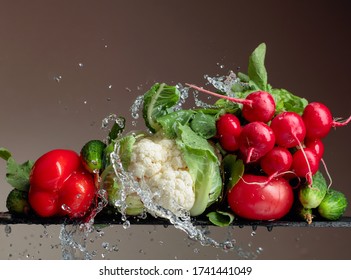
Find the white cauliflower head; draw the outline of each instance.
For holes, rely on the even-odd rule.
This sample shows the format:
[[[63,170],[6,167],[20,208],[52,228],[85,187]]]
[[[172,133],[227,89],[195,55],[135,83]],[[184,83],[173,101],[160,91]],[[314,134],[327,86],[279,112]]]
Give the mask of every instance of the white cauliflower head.
[[[182,154],[174,140],[154,136],[144,138],[138,141],[134,144],[128,171],[132,173],[137,180],[142,181],[147,185],[153,194],[153,202],[171,211],[178,215],[182,209],[189,211],[194,204],[195,200],[194,183],[192,178],[182,157]]]

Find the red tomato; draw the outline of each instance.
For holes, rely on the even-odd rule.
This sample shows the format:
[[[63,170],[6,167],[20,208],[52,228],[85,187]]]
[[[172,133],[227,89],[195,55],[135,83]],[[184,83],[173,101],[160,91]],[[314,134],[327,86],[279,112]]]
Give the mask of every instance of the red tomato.
[[[70,217],[76,217],[83,216],[87,211],[93,202],[96,190],[93,179],[91,174],[85,173],[82,166],[79,155],[73,151],[58,149],[46,153],[39,158],[35,163],[31,172],[30,179],[29,202],[32,208],[39,216],[48,217],[58,215],[67,215]]]
[[[290,210],[294,200],[292,188],[286,180],[282,178],[275,178],[270,180],[265,176],[261,176],[245,174],[233,188],[228,193],[228,203],[233,212],[241,217],[252,220],[274,220],[279,219],[286,215]]]

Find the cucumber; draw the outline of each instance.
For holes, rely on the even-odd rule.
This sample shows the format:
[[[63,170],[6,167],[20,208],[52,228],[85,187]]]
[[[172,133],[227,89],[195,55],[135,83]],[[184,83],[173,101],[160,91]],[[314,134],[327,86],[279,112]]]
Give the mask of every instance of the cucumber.
[[[6,206],[10,213],[15,214],[25,214],[29,213],[30,205],[28,201],[28,192],[19,190],[17,189],[12,189],[8,195],[7,199],[6,200]]]
[[[301,203],[303,207],[308,209],[317,208],[323,199],[326,194],[328,187],[326,181],[321,172],[318,171],[313,177],[313,182],[312,186],[307,185],[307,184],[303,186],[299,189],[298,196]]]
[[[342,192],[331,189],[329,189],[326,194],[324,198],[320,204],[317,209],[320,216],[328,220],[337,220],[343,215],[346,210],[348,203],[346,196],[342,193]]]
[[[91,173],[96,173],[100,171],[102,169],[103,165],[104,151],[106,147],[106,144],[99,140],[92,140],[88,142],[82,147],[80,154],[82,162],[85,168]]]

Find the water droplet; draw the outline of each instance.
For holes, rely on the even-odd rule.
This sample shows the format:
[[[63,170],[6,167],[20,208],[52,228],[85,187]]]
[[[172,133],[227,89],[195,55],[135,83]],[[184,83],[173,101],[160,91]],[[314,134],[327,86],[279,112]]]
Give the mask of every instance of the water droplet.
[[[86,105],[88,103],[87,100],[84,100],[83,104],[84,103]]]
[[[131,92],[133,90],[129,89],[131,88],[125,87],[125,89],[127,92]]]
[[[62,204],[61,207],[61,209],[65,211],[66,212],[70,213],[71,212],[71,208],[67,205],[66,204]]]
[[[58,83],[60,83],[63,77],[60,75],[56,76],[55,75],[53,79]]]
[[[112,84],[111,83],[108,87],[110,90],[112,88]]]
[[[6,236],[8,236],[12,231],[12,229],[10,225],[6,225],[4,229]]]
[[[263,248],[262,247],[258,247],[256,251],[257,253],[258,254],[259,254],[263,252]]]
[[[103,242],[102,245],[103,248],[107,250],[109,247],[109,243],[107,242]]]
[[[110,99],[112,98],[108,97],[106,99],[108,102],[112,100]]]
[[[78,62],[78,66],[81,68],[83,68],[84,64],[80,62],[79,64]]]
[[[255,236],[256,235],[256,231],[252,231],[251,234],[251,236]]]
[[[123,224],[123,228],[126,229],[128,229],[130,227],[130,223],[127,219]]]
[[[218,62],[215,64],[220,67],[222,70],[224,67],[224,65]]]

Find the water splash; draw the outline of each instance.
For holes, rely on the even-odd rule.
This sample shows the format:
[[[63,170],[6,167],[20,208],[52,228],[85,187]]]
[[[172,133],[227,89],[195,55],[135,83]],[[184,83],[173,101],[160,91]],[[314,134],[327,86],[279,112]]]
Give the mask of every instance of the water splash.
[[[94,219],[99,212],[108,204],[106,192],[105,190],[99,190],[97,193],[97,201],[93,211],[89,213],[88,217],[85,217],[84,222],[76,224],[62,224],[61,227],[59,237],[61,245],[62,253],[63,260],[84,259],[89,260],[93,258],[94,256],[93,252],[89,252],[87,248],[87,242],[89,234],[95,231],[98,232],[98,231],[94,226]]]
[[[139,95],[135,100],[130,109],[131,115],[133,119],[138,119],[139,117],[139,113],[143,105],[144,96],[143,95]]]

